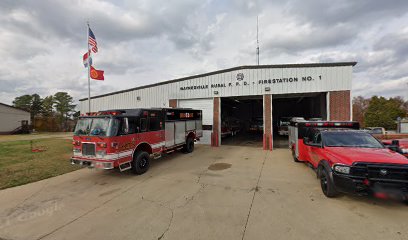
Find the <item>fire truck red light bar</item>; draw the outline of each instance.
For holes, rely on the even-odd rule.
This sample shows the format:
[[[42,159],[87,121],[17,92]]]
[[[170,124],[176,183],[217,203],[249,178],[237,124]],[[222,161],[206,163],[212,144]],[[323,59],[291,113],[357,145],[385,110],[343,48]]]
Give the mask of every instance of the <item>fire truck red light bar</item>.
[[[354,125],[354,123],[352,122],[306,122],[304,125],[304,126],[309,127],[353,127]]]
[[[122,113],[118,111],[101,111],[103,112],[99,112],[98,115],[112,115],[114,116],[119,115]]]

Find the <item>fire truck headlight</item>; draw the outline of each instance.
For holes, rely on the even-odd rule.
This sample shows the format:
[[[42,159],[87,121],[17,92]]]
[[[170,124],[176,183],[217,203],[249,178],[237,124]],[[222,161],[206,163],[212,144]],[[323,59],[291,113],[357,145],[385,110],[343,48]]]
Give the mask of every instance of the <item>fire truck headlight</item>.
[[[334,169],[335,172],[343,174],[349,174],[350,172],[350,168],[349,166],[341,165],[335,165],[333,169]]]
[[[401,149],[401,152],[404,154],[408,154],[408,148],[405,148]]]

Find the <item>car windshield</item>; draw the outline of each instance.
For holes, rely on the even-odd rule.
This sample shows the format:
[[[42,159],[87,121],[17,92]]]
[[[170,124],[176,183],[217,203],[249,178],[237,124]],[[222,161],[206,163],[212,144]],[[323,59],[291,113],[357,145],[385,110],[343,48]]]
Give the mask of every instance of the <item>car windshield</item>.
[[[382,144],[375,139],[374,137],[367,133],[363,132],[325,132],[324,131],[323,136],[324,145],[330,147],[350,147],[373,148],[384,148]]]
[[[108,136],[109,134],[109,128],[111,120],[111,118],[80,118],[77,123],[76,127],[75,128],[74,135],[80,135],[99,136]]]

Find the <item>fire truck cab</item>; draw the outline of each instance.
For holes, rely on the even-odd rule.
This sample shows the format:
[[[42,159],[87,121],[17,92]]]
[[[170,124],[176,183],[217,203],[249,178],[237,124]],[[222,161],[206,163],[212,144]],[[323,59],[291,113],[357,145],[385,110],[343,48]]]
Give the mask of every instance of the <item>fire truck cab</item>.
[[[289,129],[289,146],[292,151],[294,161],[299,162],[305,162],[315,170],[320,181],[322,190],[325,196],[330,197],[334,197],[341,193],[350,193],[358,195],[373,195],[380,198],[390,198],[399,200],[408,201],[408,159],[401,155],[385,147],[381,142],[365,131],[358,130],[359,126],[358,122],[309,121],[302,119],[292,119]]]
[[[119,168],[121,172],[130,169],[136,174],[143,174],[150,168],[150,158],[159,158],[165,153],[171,152],[175,150],[182,150],[186,153],[191,153],[194,149],[194,143],[202,137],[202,114],[201,110],[174,108],[163,108],[159,109],[153,108],[140,108],[138,109],[130,109],[110,110],[89,114],[80,117],[74,130],[73,143],[73,155],[71,159],[71,163],[89,167],[108,169]]]

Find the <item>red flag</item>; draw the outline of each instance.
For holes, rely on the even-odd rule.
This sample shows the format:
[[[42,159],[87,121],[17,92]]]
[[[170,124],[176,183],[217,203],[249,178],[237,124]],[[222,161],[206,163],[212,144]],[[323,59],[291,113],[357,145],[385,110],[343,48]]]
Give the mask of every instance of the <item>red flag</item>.
[[[93,66],[91,66],[90,75],[91,78],[95,80],[104,80],[104,71],[100,70],[96,70]]]

